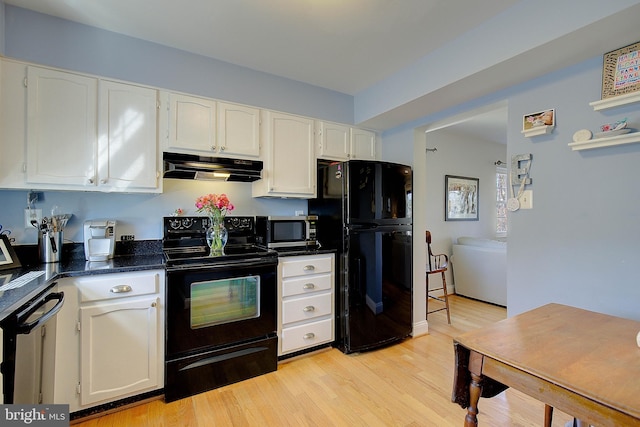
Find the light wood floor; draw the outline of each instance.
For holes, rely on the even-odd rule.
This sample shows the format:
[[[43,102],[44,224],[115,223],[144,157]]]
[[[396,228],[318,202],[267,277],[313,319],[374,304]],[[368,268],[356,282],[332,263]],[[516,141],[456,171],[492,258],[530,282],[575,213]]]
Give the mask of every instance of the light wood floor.
[[[462,426],[466,411],[450,401],[453,376],[453,353],[452,338],[462,333],[505,318],[506,309],[460,297],[453,296],[450,300],[452,325],[447,325],[445,311],[429,315],[430,334],[379,350],[348,356],[333,348],[282,362],[276,372],[167,404],[158,400],[76,424],[83,427],[104,426],[192,426],[196,427],[227,426]],[[480,400],[479,425],[488,427],[505,426],[539,426],[543,425],[544,405],[514,390],[510,389],[494,398]],[[563,426],[572,418],[555,410],[553,427]]]

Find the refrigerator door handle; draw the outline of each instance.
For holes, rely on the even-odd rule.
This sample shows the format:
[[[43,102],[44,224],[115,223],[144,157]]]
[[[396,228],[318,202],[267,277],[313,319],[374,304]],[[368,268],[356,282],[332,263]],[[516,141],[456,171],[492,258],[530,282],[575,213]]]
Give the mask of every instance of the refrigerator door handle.
[[[372,230],[376,229],[380,226],[379,225],[374,223],[367,223],[363,224],[351,224],[347,227],[355,231],[360,230]]]

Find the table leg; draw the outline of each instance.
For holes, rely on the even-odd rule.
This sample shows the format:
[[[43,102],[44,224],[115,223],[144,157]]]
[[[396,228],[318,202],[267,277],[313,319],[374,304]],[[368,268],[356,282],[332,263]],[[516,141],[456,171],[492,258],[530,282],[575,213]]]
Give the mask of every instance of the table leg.
[[[479,399],[481,395],[482,389],[482,376],[471,372],[471,380],[469,388],[470,392],[470,397],[469,406],[467,409],[467,415],[465,416],[465,420],[464,427],[474,427],[478,425],[477,414],[479,413],[478,406]]]
[[[551,427],[552,425],[553,411],[553,407],[549,405],[545,404],[544,425],[544,427]]]

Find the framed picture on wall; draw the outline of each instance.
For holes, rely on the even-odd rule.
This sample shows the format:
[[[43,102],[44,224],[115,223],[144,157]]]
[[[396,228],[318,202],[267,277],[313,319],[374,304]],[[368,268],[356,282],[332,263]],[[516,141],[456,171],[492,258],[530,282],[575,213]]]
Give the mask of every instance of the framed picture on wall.
[[[473,178],[449,175],[445,175],[445,221],[475,221],[479,220],[479,178]]]
[[[523,132],[533,129],[537,127],[548,126],[555,126],[555,109],[550,109],[546,110],[527,114],[523,116]]]
[[[603,60],[602,99],[613,97],[638,91],[640,90],[640,74],[638,70],[640,66],[640,41],[636,43],[620,48],[605,54]]]
[[[13,249],[7,236],[3,234],[4,235],[0,235],[0,270],[20,267],[21,264]]]

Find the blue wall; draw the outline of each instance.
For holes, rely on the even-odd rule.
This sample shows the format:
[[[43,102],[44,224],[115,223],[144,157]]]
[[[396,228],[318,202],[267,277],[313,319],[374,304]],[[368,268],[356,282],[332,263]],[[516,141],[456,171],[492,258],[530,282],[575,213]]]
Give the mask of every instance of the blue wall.
[[[423,130],[431,124],[445,122],[449,118],[504,100],[508,105],[508,121],[507,164],[513,155],[531,153],[533,157],[531,170],[533,198],[533,209],[518,211],[509,215],[508,260],[508,312],[510,316],[550,302],[555,302],[640,320],[640,283],[637,271],[640,254],[640,187],[635,173],[640,163],[640,143],[581,151],[572,151],[568,144],[577,130],[588,129],[596,133],[600,125],[627,117],[630,127],[640,130],[640,105],[636,104],[597,112],[588,103],[601,99],[602,57],[598,56],[576,65],[511,88],[390,130],[383,133],[382,156],[426,168],[423,149],[439,143],[426,140]],[[556,127],[551,134],[528,138],[521,134],[523,115],[550,108],[556,108]],[[434,227],[434,223],[443,222],[441,215],[428,217],[427,199],[420,200],[419,196],[426,193],[426,184],[415,181],[415,205],[416,215],[424,214],[415,220],[415,228]],[[461,235],[456,230],[450,229],[452,235]]]

